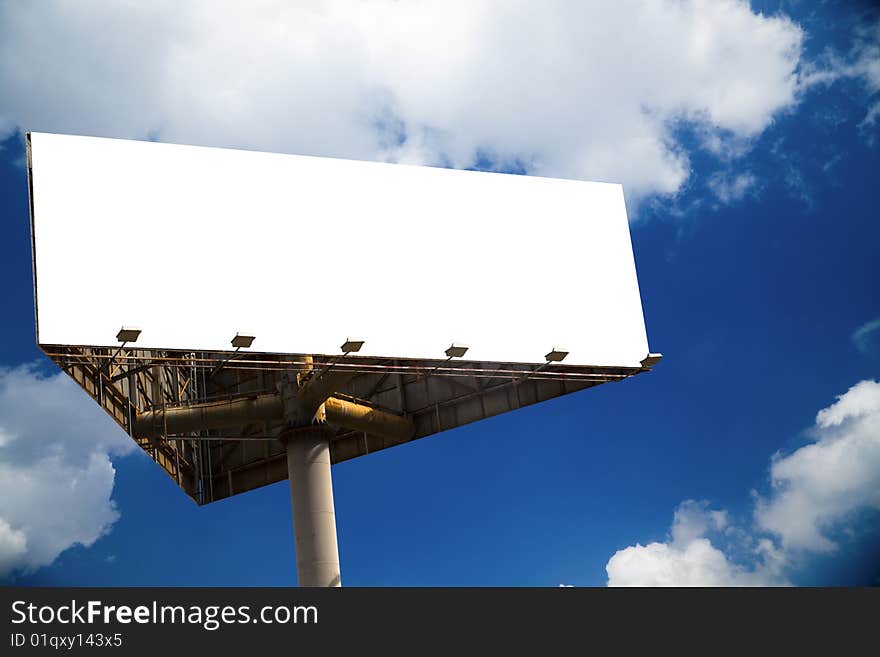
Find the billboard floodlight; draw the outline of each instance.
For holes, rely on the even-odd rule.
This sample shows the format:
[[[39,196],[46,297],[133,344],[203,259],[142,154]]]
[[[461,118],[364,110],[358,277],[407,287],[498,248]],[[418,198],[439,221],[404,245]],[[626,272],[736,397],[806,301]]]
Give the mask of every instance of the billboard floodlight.
[[[551,363],[563,361],[568,355],[570,352],[554,347],[550,352],[545,355],[545,362],[530,372],[516,380],[520,383],[524,382],[532,376],[545,370]]]
[[[558,349],[554,347],[549,353],[545,355],[545,359],[548,363],[551,362],[560,362],[564,360],[568,355],[568,351]]]
[[[460,345],[453,343],[450,347],[446,349],[445,353],[448,358],[460,358],[464,356],[468,350],[467,346]]]
[[[122,326],[118,332],[116,338],[120,345],[116,351],[99,369],[99,373],[101,376],[110,369],[111,365],[122,351],[128,342],[136,342],[142,330],[134,328]]]
[[[659,363],[662,358],[663,357],[661,353],[649,353],[641,362],[642,367],[646,368],[650,368]]]
[[[254,336],[244,335],[237,333],[235,337],[231,340],[231,345],[237,349],[245,348],[249,348],[252,344],[255,338]]]
[[[228,356],[213,369],[209,377],[213,379],[223,368],[228,362],[234,358],[238,351],[242,348],[249,348],[256,337],[248,335],[243,335],[236,333],[235,337],[231,340],[231,344],[235,349],[232,355]]]
[[[346,355],[350,353],[354,353],[359,352],[364,345],[365,341],[361,340],[357,340],[347,339],[344,344],[340,347],[342,352]]]
[[[447,358],[445,362],[449,362],[454,358],[462,358],[467,352],[470,347],[453,343],[444,351]],[[434,368],[427,372],[424,376],[430,376],[437,372],[440,368],[442,364],[438,364]]]
[[[116,336],[117,341],[123,343],[136,342],[141,332],[140,329],[128,327],[121,327]]]
[[[354,340],[348,337],[345,342],[341,345],[340,349],[343,353],[343,356],[338,355],[332,358],[322,370],[318,373],[316,378],[320,378],[334,366],[342,357],[360,351],[365,343],[363,340]]]

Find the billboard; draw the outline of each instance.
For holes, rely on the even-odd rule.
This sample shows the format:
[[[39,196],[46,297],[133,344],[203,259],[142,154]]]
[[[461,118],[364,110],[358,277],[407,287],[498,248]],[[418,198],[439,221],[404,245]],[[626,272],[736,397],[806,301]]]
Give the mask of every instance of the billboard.
[[[364,341],[361,356],[439,359],[452,342],[468,345],[468,360],[538,364],[553,347],[569,352],[565,364],[638,366],[648,348],[622,188],[613,184],[65,135],[30,133],[30,149],[38,343],[56,345],[113,345],[120,325],[140,327],[139,347],[222,351],[238,331],[257,337],[252,348],[265,352],[335,354],[348,337]]]
[[[648,371],[660,358],[649,352],[621,185],[31,132],[27,140],[38,344],[199,504],[205,504],[288,478],[287,455],[280,436],[292,427],[320,424],[327,433],[331,463],[339,463],[537,403]]]

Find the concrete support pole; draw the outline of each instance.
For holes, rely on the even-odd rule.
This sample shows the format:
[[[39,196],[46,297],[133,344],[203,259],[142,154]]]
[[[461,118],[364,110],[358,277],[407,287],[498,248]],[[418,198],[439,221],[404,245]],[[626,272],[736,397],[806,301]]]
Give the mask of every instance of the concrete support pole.
[[[331,474],[330,450],[327,429],[322,427],[308,427],[289,431],[282,437],[286,444],[288,473],[290,483],[298,579],[299,586],[316,587],[341,587],[341,579]]]

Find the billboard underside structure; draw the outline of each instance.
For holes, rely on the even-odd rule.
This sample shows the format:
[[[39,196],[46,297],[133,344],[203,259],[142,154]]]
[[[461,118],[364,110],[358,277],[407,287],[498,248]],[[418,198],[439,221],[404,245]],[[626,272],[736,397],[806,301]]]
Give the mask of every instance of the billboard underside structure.
[[[337,463],[586,388],[645,372],[655,361],[649,353],[621,185],[346,160],[39,133],[27,135],[38,344],[68,374],[200,505],[288,478],[286,450],[277,437],[293,424],[323,426],[330,437],[330,459]],[[253,346],[234,349],[229,342],[237,334],[254,336]],[[121,327],[137,327],[138,332],[118,334]]]

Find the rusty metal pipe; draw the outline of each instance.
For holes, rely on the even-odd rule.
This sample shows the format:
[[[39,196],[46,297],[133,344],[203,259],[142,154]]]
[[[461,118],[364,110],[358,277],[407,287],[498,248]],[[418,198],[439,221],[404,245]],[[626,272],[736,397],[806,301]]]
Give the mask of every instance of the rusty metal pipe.
[[[326,421],[330,424],[370,434],[387,437],[400,441],[408,440],[414,435],[415,427],[410,419],[364,405],[333,397],[329,397],[323,404]]]
[[[242,399],[218,401],[164,409],[157,409],[138,414],[133,424],[133,434],[138,437],[154,437],[213,429],[237,427],[259,422],[280,422],[285,419],[283,402],[280,395],[271,393]],[[316,417],[332,425],[402,441],[411,438],[414,433],[414,426],[410,419],[350,401],[329,396],[319,408]]]
[[[134,436],[149,437],[239,426],[257,422],[279,420],[283,419],[283,405],[279,396],[271,393],[248,398],[204,403],[165,409],[157,409],[138,414],[133,427]]]

